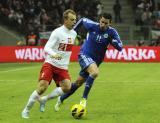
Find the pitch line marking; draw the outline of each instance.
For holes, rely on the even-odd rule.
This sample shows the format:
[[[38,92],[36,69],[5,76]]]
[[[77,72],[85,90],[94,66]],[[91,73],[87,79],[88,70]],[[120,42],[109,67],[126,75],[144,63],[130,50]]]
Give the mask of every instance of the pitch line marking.
[[[40,66],[33,66],[31,67],[26,67],[14,69],[2,71],[0,71],[0,73],[4,73],[17,71],[28,69],[38,67]]]

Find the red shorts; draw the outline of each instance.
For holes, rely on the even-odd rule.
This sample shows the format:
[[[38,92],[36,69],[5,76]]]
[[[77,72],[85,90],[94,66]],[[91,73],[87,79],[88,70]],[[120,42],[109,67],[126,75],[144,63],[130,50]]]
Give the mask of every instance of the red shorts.
[[[69,76],[68,70],[61,69],[54,66],[48,63],[44,63],[42,67],[40,72],[39,81],[42,80],[47,80],[49,83],[50,84],[53,78],[54,82],[55,81],[57,86],[59,86],[59,84],[62,80],[67,79],[71,80],[70,75]]]

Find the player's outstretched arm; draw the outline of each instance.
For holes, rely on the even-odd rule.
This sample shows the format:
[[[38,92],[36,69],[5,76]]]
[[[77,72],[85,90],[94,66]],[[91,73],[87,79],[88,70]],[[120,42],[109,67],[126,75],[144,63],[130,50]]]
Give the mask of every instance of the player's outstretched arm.
[[[93,25],[98,24],[93,21],[87,18],[81,18],[75,25],[73,28],[75,31],[79,31],[78,30],[82,25],[88,32],[92,27]]]
[[[111,35],[113,35],[108,38],[110,38],[109,41],[110,39],[110,44],[119,51],[121,51],[123,47],[122,41],[120,40],[120,36],[119,36],[117,31],[114,29],[113,28],[112,33]]]
[[[123,47],[122,42],[115,39],[112,39],[111,43],[113,47],[117,49],[119,51],[121,51]]]

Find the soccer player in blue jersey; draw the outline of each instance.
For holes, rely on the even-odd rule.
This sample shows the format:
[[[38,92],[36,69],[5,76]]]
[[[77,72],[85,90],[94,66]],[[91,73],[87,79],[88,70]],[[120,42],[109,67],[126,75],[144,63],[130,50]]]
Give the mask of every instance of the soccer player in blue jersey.
[[[107,49],[110,44],[119,51],[123,50],[122,49],[122,43],[118,34],[116,30],[109,25],[111,25],[112,17],[111,15],[107,13],[103,13],[100,17],[99,23],[93,22],[93,21],[86,18],[81,18],[77,23],[74,28],[76,31],[82,26],[88,31],[87,35],[86,40],[83,44],[80,50],[80,52],[78,58],[79,63],[81,67],[81,70],[77,79],[73,84],[72,82],[72,89],[70,92],[63,95],[59,97],[57,102],[55,106],[55,110],[58,111],[59,111],[61,105],[64,100],[70,96],[85,82],[86,82],[85,88],[83,94],[82,99],[79,103],[85,107],[86,107],[87,98],[94,81],[97,77],[99,73],[98,67],[103,61]],[[43,112],[44,111],[44,107],[45,101],[44,102],[42,97],[43,106],[42,104],[40,108]]]

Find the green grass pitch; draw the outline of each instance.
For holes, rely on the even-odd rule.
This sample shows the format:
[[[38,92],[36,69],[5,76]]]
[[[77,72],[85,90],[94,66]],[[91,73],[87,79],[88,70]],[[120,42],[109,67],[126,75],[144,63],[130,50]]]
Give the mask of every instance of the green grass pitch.
[[[43,63],[1,63],[0,66],[0,123],[78,123],[131,123],[160,123],[160,63],[104,63],[100,66],[100,70],[99,75],[94,84],[89,95],[87,106],[87,115],[84,119],[76,120],[72,118],[70,111],[71,106],[79,102],[81,98],[84,87],[83,86],[73,95],[65,101],[60,111],[58,112],[54,112],[54,105],[57,99],[49,101],[46,105],[46,111],[43,113],[39,112],[39,105],[37,101],[30,112],[30,119],[21,119],[21,112],[24,107],[25,106],[30,95],[37,86],[37,82],[41,65]],[[78,75],[80,68],[77,62],[70,64],[69,69],[73,82]],[[48,89],[45,94],[49,93],[55,86],[53,81],[51,85]]]

